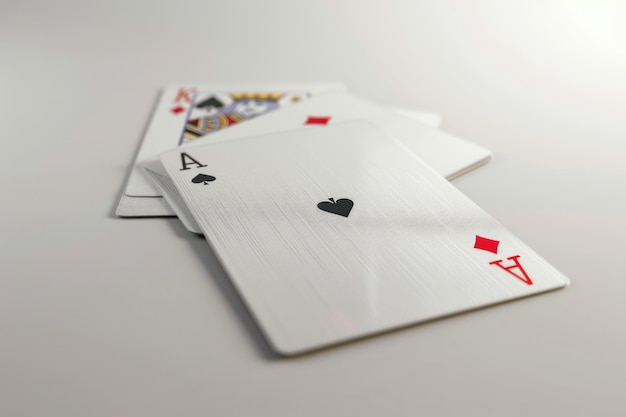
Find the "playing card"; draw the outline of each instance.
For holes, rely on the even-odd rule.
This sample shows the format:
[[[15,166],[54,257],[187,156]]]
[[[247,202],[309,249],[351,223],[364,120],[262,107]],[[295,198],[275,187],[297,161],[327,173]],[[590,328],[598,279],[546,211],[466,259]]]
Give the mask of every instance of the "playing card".
[[[173,211],[165,203],[158,192],[139,167],[139,163],[164,151],[231,126],[271,112],[278,109],[326,92],[344,90],[343,84],[244,84],[226,85],[204,84],[183,84],[165,87],[159,99],[135,160],[124,191],[115,213],[120,217],[175,215]],[[195,138],[190,132],[196,123]]]
[[[160,154],[160,162],[272,346],[279,353],[290,355],[407,325],[563,287],[569,280],[407,149],[406,143],[391,137],[369,122],[351,122],[318,128],[295,130],[183,148]]]

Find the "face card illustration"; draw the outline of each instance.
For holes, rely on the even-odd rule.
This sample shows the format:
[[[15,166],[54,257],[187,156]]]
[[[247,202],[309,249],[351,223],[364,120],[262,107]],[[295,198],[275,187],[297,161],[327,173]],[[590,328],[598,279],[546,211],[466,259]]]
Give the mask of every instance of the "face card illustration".
[[[253,92],[210,92],[196,92],[190,106],[189,113],[179,144],[188,143],[209,134],[214,133],[233,125],[281,108],[287,105],[296,103],[311,97],[311,93],[306,91],[294,92],[277,91]]]
[[[355,121],[188,147],[162,153],[158,160],[202,232],[275,351],[290,355],[404,326],[560,288],[568,284],[568,279],[410,151],[400,142],[367,121]],[[200,173],[216,179],[205,183],[196,179]]]

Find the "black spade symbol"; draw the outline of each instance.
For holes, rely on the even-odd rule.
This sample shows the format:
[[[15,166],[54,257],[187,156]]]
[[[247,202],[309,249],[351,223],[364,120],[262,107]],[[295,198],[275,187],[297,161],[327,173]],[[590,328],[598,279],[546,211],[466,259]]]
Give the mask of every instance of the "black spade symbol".
[[[213,96],[201,102],[196,105],[197,108],[208,108],[212,107],[217,108],[222,108],[224,105],[220,100]]]
[[[348,217],[352,209],[354,204],[352,200],[343,198],[335,201],[333,198],[329,198],[328,201],[319,202],[317,206],[320,210],[335,214],[340,215],[344,217]]]
[[[202,183],[205,185],[210,184],[208,183],[214,181],[217,179],[213,176],[204,174],[197,174],[192,180],[192,182],[198,184]]]

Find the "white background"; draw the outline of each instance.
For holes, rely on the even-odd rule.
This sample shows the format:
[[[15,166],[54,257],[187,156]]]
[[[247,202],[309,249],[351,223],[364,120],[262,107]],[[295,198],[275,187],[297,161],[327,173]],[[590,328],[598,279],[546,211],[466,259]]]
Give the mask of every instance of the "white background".
[[[2,188],[0,233],[0,416],[21,416],[438,416],[623,415],[625,381],[626,193],[626,4],[606,1],[302,1],[50,2],[4,1],[0,5],[0,165]],[[116,219],[113,210],[160,86],[186,80],[197,82],[344,82],[352,92],[386,105],[419,108],[444,114],[444,129],[492,149],[495,160],[453,183],[569,277],[573,284],[564,290],[413,327],[293,359],[281,359],[272,355],[216,260],[208,256],[205,241],[186,232],[176,219]]]

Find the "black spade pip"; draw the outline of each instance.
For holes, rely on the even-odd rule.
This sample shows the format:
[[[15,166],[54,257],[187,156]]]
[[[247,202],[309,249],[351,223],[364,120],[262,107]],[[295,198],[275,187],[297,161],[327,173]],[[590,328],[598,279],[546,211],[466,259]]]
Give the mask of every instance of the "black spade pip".
[[[192,182],[198,184],[202,183],[205,185],[210,184],[208,183],[214,181],[217,179],[213,176],[204,174],[197,174],[192,180]]]
[[[348,217],[352,209],[354,204],[352,200],[343,198],[335,201],[334,198],[328,198],[329,201],[325,201],[318,203],[317,207],[321,210],[327,212],[339,215],[344,217]]]

